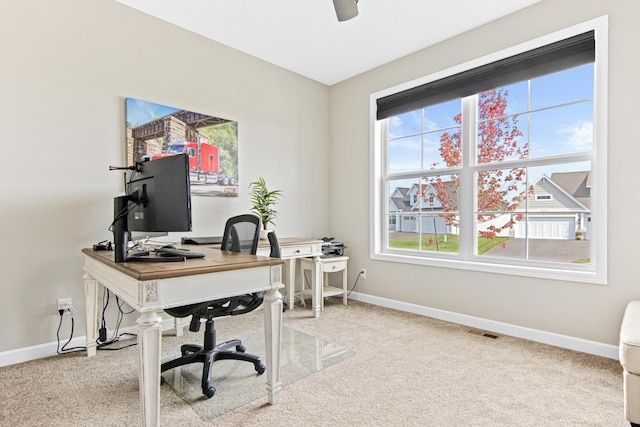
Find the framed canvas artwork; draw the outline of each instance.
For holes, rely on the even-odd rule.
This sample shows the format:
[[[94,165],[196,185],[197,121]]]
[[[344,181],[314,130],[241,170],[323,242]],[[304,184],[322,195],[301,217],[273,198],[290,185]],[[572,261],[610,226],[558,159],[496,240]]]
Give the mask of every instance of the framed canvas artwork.
[[[192,195],[215,196],[238,196],[238,123],[235,121],[132,98],[126,98],[126,124],[127,162],[128,166],[140,162],[177,154],[186,153],[189,157],[191,191]]]

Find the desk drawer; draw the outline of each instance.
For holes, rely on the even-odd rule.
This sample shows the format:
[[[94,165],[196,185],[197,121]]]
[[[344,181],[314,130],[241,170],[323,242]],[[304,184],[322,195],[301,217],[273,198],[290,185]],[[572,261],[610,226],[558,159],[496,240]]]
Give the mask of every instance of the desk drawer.
[[[288,258],[305,257],[313,255],[313,245],[302,245],[298,246],[281,246],[281,258]]]

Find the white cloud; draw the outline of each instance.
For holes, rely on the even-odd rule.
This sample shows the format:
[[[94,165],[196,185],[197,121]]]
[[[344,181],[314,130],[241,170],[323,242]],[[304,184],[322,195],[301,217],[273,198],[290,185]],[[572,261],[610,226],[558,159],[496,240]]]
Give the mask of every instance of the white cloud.
[[[593,148],[593,122],[579,121],[574,124],[565,126],[560,129],[559,133],[564,136],[563,143],[569,145],[574,152],[589,151]]]

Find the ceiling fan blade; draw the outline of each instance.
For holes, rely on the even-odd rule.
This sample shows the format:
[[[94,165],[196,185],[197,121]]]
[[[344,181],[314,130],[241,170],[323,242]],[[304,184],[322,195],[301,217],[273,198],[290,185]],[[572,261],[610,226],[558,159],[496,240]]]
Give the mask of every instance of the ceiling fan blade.
[[[357,4],[358,0],[333,0],[334,6],[338,20],[340,22],[348,20],[353,18],[358,15],[358,11]]]

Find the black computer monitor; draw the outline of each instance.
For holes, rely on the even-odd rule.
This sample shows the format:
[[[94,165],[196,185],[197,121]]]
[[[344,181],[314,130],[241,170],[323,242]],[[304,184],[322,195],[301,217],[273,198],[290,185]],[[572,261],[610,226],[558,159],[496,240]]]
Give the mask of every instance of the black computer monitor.
[[[128,173],[126,180],[126,195],[114,198],[114,223],[113,228],[115,248],[115,262],[123,262],[127,260],[127,246],[129,238],[129,232],[144,232],[148,233],[186,231],[191,231],[191,204],[188,155],[184,154],[179,154],[136,164],[132,171]]]

